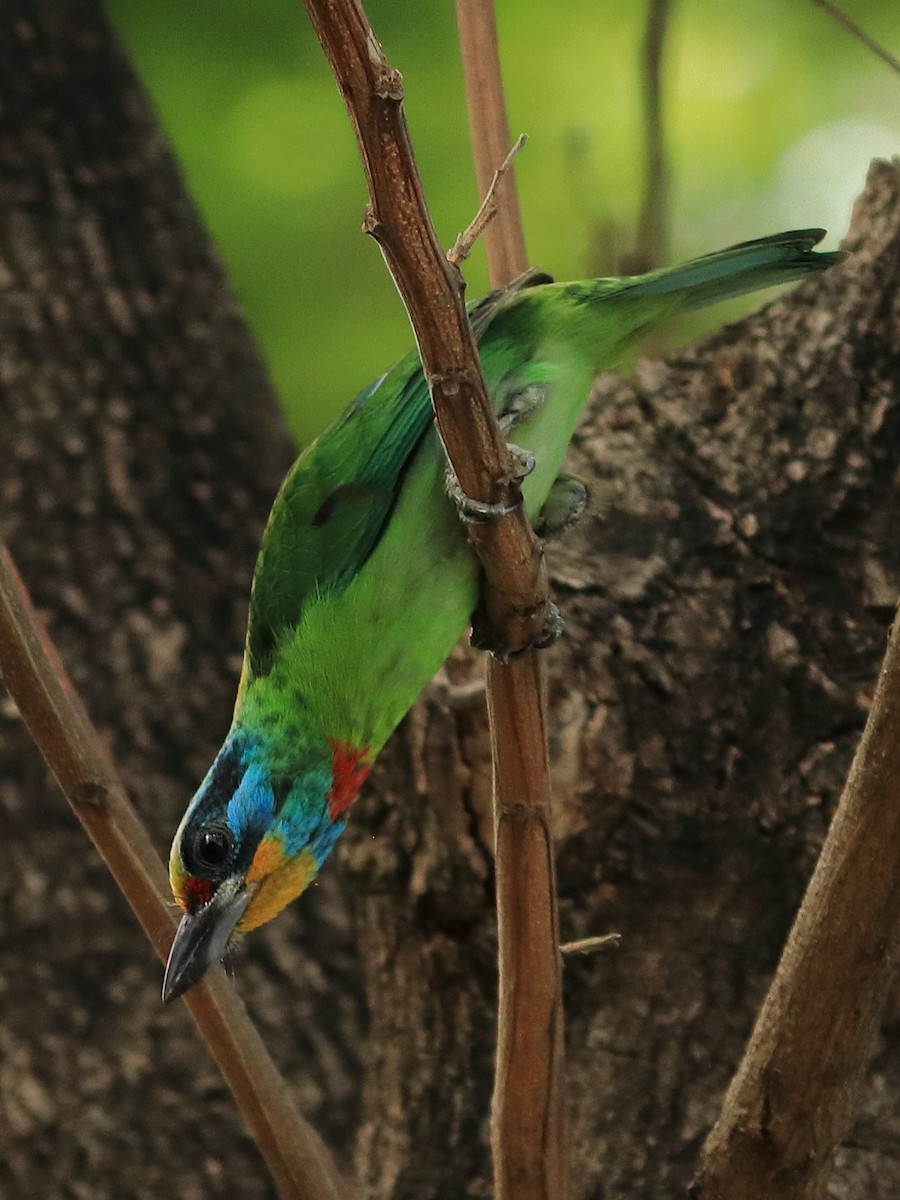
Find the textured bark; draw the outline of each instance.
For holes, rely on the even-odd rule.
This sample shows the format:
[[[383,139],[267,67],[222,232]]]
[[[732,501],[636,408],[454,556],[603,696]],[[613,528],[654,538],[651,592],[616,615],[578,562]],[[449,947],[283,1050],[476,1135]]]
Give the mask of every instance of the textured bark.
[[[262,523],[291,453],[267,378],[151,113],[95,4],[89,0],[16,1],[4,6],[0,30],[0,521],[28,585],[162,852],[228,725],[240,660],[248,584]],[[0,1192],[5,1196],[209,1196],[233,1179],[241,1196],[272,1196],[271,1185],[185,1012],[159,1004],[160,968],[97,857],[48,777],[8,699],[0,701],[0,833],[5,849],[0,889]],[[336,891],[317,916],[319,895],[334,887],[328,879],[294,926],[257,949],[252,970],[267,1017],[279,1017],[278,989],[291,994],[287,1024],[270,1044],[325,1134],[338,1146],[353,1132],[361,1007],[340,976],[348,959],[348,920]],[[285,959],[289,934],[312,951]]]
[[[689,1196],[697,1200],[821,1200],[837,1149],[856,1115],[863,1075],[874,1053],[880,1025],[900,957],[900,807],[896,803],[900,763],[900,623],[895,618],[862,737],[814,871],[741,1062],[731,1082],[718,1119],[704,1145]]]
[[[873,173],[849,263],[668,364],[642,364],[632,385],[604,377],[572,457],[574,467],[596,479],[597,512],[550,554],[570,635],[549,653],[563,937],[621,931],[622,948],[567,961],[565,975],[575,1195],[596,1200],[660,1200],[681,1197],[761,999],[862,726],[900,579],[898,498],[900,175],[885,165]],[[10,0],[0,25],[0,523],[71,670],[162,848],[229,720],[252,557],[267,506],[289,456],[265,376],[151,117],[92,0]],[[234,967],[241,987],[313,1121],[340,1152],[351,1147],[370,1196],[420,1199],[486,1195],[495,987],[489,804],[483,712],[437,690],[416,709],[376,768],[339,853],[312,893],[252,939]],[[0,818],[5,854],[0,889],[0,1192],[16,1196],[269,1197],[273,1192],[184,1013],[159,1006],[159,969],[106,874],[62,803],[7,701],[0,708]],[[840,1154],[830,1196],[886,1200],[900,1192],[896,1114],[900,1100],[896,1011],[889,1011],[858,1124]]]

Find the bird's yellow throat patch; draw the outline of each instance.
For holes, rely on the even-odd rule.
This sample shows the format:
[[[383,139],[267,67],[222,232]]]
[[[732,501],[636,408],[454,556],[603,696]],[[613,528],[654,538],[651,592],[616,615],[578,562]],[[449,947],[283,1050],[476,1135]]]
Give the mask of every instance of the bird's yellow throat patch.
[[[256,891],[238,926],[240,932],[247,932],[269,921],[305,890],[316,876],[318,869],[315,857],[309,849],[304,849],[292,858],[286,857],[282,840],[274,835],[269,835],[260,842],[246,876],[246,885],[256,885]]]

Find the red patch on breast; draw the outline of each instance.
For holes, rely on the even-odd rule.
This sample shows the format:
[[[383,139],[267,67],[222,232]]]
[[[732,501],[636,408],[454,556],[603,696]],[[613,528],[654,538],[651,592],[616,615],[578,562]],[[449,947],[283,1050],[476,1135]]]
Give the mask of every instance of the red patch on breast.
[[[333,759],[333,780],[328,796],[329,812],[332,822],[336,822],[342,818],[355,799],[363,782],[368,774],[371,764],[365,760],[366,751],[339,743],[332,743]]]

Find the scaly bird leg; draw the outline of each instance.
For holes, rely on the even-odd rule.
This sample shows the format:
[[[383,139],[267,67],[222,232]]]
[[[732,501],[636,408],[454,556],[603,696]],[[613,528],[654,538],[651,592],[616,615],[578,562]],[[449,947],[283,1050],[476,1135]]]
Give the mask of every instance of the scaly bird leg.
[[[586,509],[590,498],[590,491],[586,482],[576,475],[566,472],[560,472],[552,485],[534,527],[535,531],[541,538],[550,539],[557,537],[580,520]]]
[[[534,651],[548,647],[560,637],[564,629],[564,621],[554,601],[548,601],[548,620],[544,634],[541,638],[518,650],[512,650],[498,641],[488,626],[480,606],[473,614],[470,638],[470,645],[476,649],[489,651],[498,661],[504,663],[516,660]]]
[[[561,635],[564,627],[562,618],[556,605],[551,601],[548,605],[549,619],[545,634],[540,640],[520,650],[513,651],[498,643],[492,632],[488,628],[480,608],[473,614],[470,644],[477,649],[489,650],[501,663],[511,661],[535,650],[547,647]],[[500,429],[505,436],[541,408],[547,399],[548,389],[545,384],[534,383],[510,390],[504,401],[499,419]],[[473,500],[464,494],[452,469],[448,465],[445,486],[457,505],[463,523],[478,523],[512,512],[523,504],[521,492],[517,501],[510,505],[493,505]],[[535,458],[530,452],[512,444],[507,445],[519,465],[514,478],[517,482],[532,472],[535,466]],[[581,511],[586,503],[586,488],[582,485]],[[578,518],[570,513],[568,523]],[[570,497],[573,490],[569,487]]]
[[[451,465],[447,464],[445,479],[447,492],[456,504],[460,517],[464,524],[482,523],[509,514],[522,506],[522,495],[512,504],[493,504],[473,499],[465,494]],[[539,384],[531,384],[513,391],[505,398],[499,419],[500,428],[504,437],[544,405],[547,397],[547,387]],[[509,443],[508,448],[516,461],[516,466],[513,478],[518,483],[534,470],[535,460],[531,452]]]
[[[520,508],[523,502],[520,491],[516,500],[509,504],[483,502],[469,497],[462,489],[452,466],[448,463],[445,474],[445,485],[447,492],[456,505],[461,521],[465,524],[477,524],[486,522],[511,513]],[[530,452],[512,444],[508,444],[508,449],[516,462],[512,479],[517,483],[533,472],[535,465],[535,458]]]

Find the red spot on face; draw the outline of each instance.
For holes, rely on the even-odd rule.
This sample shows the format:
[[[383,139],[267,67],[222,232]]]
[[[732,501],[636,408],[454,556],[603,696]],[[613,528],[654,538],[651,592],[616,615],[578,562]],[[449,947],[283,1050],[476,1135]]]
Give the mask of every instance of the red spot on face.
[[[333,781],[328,796],[329,812],[332,822],[336,822],[342,818],[355,799],[372,763],[365,761],[367,751],[339,743],[332,743],[333,759]]]
[[[212,885],[207,881],[191,876],[183,878],[180,890],[181,907],[190,913],[194,913],[201,907],[208,902],[212,894]]]

